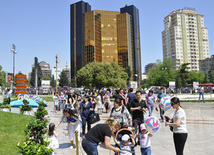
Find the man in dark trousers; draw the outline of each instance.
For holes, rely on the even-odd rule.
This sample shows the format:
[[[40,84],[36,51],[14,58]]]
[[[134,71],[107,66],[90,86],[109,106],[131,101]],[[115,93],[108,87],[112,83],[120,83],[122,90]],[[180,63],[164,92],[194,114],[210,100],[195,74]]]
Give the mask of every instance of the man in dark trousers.
[[[128,94],[126,100],[127,105],[126,106],[129,111],[130,112],[131,112],[130,109],[130,105],[133,100],[136,99],[136,96],[133,92],[133,88],[131,88],[128,90]]]
[[[135,134],[137,134],[137,126],[140,133],[140,124],[144,123],[144,112],[146,112],[148,110],[145,100],[144,100],[140,97],[142,97],[141,91],[137,91],[136,94],[136,99],[134,99],[131,103],[131,107],[130,109],[132,113],[132,117],[133,125],[135,128]]]

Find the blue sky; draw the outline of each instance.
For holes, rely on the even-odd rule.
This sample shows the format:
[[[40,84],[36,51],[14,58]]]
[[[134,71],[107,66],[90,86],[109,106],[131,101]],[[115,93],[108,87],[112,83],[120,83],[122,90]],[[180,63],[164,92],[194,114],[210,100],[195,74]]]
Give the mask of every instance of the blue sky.
[[[16,46],[16,74],[20,71],[25,74],[31,71],[31,68],[36,55],[40,61],[45,61],[53,67],[55,62],[55,55],[58,54],[61,62],[70,62],[70,4],[77,2],[72,0],[1,0],[0,7],[0,64],[5,71],[12,72],[13,68],[12,61],[13,63],[11,48],[14,43]],[[92,10],[107,10],[118,11],[127,4],[128,5],[134,5],[139,9],[140,17],[140,28],[142,67],[142,72],[144,72],[145,65],[152,62],[156,62],[157,59],[162,59],[162,42],[161,33],[164,28],[163,18],[174,10],[181,9],[186,6],[195,8],[199,14],[203,14],[205,18],[205,25],[208,29],[209,39],[210,55],[214,54],[214,22],[213,18],[214,12],[213,8],[214,4],[213,0],[134,0],[86,0],[92,6]]]

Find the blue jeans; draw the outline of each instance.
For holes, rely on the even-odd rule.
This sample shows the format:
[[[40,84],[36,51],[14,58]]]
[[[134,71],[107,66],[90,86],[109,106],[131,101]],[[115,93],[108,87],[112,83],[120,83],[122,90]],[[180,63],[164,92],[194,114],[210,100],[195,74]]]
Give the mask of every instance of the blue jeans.
[[[163,111],[159,105],[160,115],[162,122],[164,119],[163,114],[164,116],[164,109]]]
[[[85,135],[86,122],[87,124],[87,130],[88,132],[91,128],[91,125],[89,121],[89,117],[85,118],[87,117],[81,117],[82,121],[82,134]]]
[[[144,155],[151,155],[151,147],[146,147],[148,148],[141,148],[141,154]]]
[[[83,150],[85,151],[87,155],[98,155],[97,147],[98,145],[99,144],[88,141],[86,138],[83,138],[82,143]]]
[[[148,106],[149,113],[149,117],[153,115],[152,114],[154,106]]]
[[[201,97],[202,95],[203,103],[205,102],[204,99],[204,92],[200,92],[199,95],[199,104],[200,102]]]

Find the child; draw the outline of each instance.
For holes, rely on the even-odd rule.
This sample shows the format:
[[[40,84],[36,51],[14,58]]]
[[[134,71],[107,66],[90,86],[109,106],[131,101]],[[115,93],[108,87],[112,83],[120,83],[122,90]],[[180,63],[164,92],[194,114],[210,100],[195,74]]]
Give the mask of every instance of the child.
[[[151,149],[150,144],[151,146],[150,141],[150,137],[152,137],[152,134],[147,131],[143,122],[140,126],[141,132],[142,133],[138,133],[140,134],[135,137],[138,137],[140,139],[141,153],[143,155],[151,155]]]
[[[59,134],[55,131],[56,127],[55,129],[55,124],[54,123],[50,123],[49,126],[48,135],[48,139],[52,141],[50,142],[48,148],[52,148],[54,150],[58,148],[59,148],[59,144],[57,139],[58,135]],[[52,155],[56,154],[53,152],[52,152]]]
[[[114,137],[114,139],[115,143],[119,146],[121,150],[120,155],[132,155],[134,146],[135,146],[134,136],[131,134],[130,133],[130,137],[128,134],[124,134],[121,139],[122,140],[118,142],[116,139],[116,137]],[[130,139],[131,137],[131,141],[130,143]]]

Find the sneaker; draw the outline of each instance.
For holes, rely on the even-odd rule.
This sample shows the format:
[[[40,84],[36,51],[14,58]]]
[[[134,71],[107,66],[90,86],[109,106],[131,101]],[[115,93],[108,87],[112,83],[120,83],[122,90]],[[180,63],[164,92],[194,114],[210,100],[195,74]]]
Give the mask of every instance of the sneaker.
[[[74,145],[70,147],[70,149],[76,151],[76,146]]]

